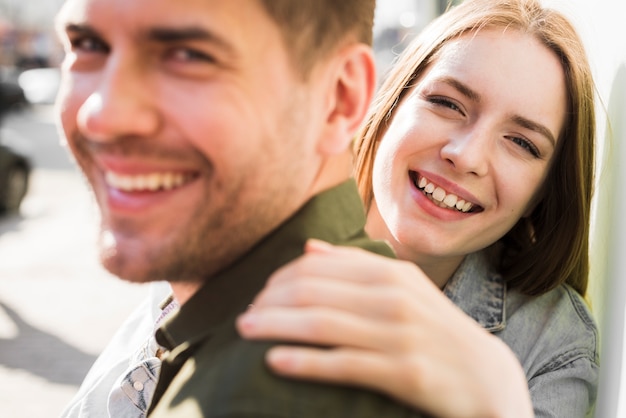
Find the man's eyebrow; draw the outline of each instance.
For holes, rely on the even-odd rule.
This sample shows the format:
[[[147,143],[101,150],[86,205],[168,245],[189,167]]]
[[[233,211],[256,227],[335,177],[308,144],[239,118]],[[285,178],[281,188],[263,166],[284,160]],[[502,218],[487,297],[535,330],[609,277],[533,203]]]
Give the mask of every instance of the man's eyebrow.
[[[472,89],[467,85],[455,78],[451,77],[443,77],[436,80],[438,81],[447,84],[451,86],[457,90],[462,94],[471,100],[477,103],[481,102],[481,97],[479,93]]]
[[[513,115],[512,119],[514,123],[518,124],[524,128],[534,131],[542,135],[548,139],[555,148],[556,146],[556,141],[555,137],[551,131],[545,126],[519,115]]]
[[[78,34],[85,35],[97,35],[97,31],[91,27],[87,25],[71,23],[69,23],[64,26],[65,31],[68,33]]]
[[[230,43],[221,37],[209,31],[199,27],[194,26],[177,28],[161,27],[152,28],[148,30],[145,38],[150,41],[161,43],[173,43],[189,41],[206,41],[214,44],[228,53],[232,53],[234,49]],[[69,23],[65,25],[65,32],[79,35],[85,35],[98,36],[98,32],[90,26],[85,24]]]
[[[58,39],[62,41],[64,39],[68,37],[75,38],[83,38],[102,39],[99,32],[91,26],[87,24],[77,23],[65,23],[58,21],[56,25],[56,30]]]
[[[187,27],[174,28],[166,27],[155,27],[147,31],[147,39],[153,41],[161,43],[173,43],[189,41],[206,41],[211,43],[228,52],[233,52],[233,46],[228,41],[212,32],[200,27],[194,26]]]

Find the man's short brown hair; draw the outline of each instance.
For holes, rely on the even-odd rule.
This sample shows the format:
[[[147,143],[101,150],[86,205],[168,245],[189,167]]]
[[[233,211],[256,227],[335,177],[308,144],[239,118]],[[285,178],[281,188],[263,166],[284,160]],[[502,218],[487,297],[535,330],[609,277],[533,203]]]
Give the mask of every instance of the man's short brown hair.
[[[286,44],[296,67],[304,76],[308,74],[315,62],[325,56],[352,36],[355,41],[371,45],[376,0],[261,0],[262,6],[281,29]]]

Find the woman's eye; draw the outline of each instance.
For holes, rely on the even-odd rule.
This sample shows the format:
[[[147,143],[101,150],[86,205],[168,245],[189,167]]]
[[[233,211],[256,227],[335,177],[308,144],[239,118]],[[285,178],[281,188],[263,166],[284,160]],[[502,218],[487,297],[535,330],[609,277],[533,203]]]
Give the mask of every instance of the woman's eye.
[[[429,102],[438,106],[445,107],[457,112],[462,113],[461,108],[458,106],[452,101],[446,98],[442,97],[431,97],[427,99]]]
[[[524,138],[520,137],[509,137],[510,140],[517,145],[526,151],[530,153],[533,157],[538,158],[540,155],[539,151],[535,145],[530,141]]]

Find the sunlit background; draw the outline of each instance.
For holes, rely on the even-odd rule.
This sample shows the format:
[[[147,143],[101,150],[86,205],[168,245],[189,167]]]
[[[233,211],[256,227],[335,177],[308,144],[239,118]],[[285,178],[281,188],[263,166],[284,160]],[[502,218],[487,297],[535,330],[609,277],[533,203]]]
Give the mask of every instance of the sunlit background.
[[[23,418],[57,416],[76,390],[88,368],[121,322],[148,291],[145,287],[124,283],[104,272],[97,263],[94,241],[97,212],[82,180],[59,140],[55,126],[53,103],[59,79],[58,66],[63,55],[54,35],[53,17],[63,0],[0,0],[0,87],[4,99],[0,108],[0,152],[5,148],[30,164],[27,192],[18,212],[0,213],[0,417]],[[600,140],[598,183],[592,245],[593,249],[590,300],[601,326],[603,361],[597,418],[626,417],[626,376],[622,376],[625,341],[626,291],[626,224],[619,215],[626,212],[623,181],[626,175],[623,162],[626,157],[626,4],[623,0],[544,0],[548,4],[565,12],[577,26],[584,39],[590,56],[598,90],[598,133]],[[375,49],[380,78],[407,42],[446,7],[446,0],[379,0],[375,30]],[[19,172],[13,183],[19,189]]]

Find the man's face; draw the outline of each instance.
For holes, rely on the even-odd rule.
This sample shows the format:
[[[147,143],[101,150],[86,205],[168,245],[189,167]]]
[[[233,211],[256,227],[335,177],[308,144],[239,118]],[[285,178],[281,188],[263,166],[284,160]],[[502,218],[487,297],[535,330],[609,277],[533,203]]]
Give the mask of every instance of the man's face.
[[[62,126],[68,145],[94,191],[102,216],[101,255],[104,267],[124,279],[141,282],[155,280],[198,281],[230,263],[291,214],[308,198],[309,188],[321,164],[315,145],[318,134],[316,106],[324,100],[315,87],[302,81],[291,65],[278,28],[256,1],[240,2],[215,0],[68,0],[58,19],[67,54],[63,66],[63,80],[58,105]]]

